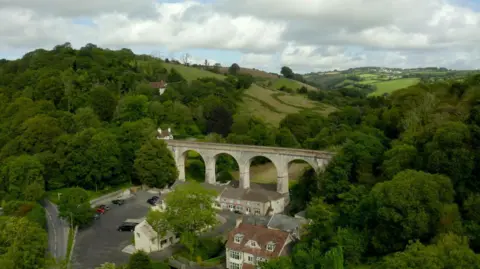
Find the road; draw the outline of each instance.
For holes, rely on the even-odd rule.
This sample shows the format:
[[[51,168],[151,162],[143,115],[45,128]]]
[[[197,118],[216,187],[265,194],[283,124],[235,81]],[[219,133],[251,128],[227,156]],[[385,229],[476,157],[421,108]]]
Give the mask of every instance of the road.
[[[62,260],[66,258],[68,242],[68,237],[69,227],[68,223],[63,220],[59,217],[59,213],[57,208],[54,204],[47,200],[44,200],[42,203],[46,211],[47,218],[48,236],[48,240],[49,250],[53,257],[58,261]]]

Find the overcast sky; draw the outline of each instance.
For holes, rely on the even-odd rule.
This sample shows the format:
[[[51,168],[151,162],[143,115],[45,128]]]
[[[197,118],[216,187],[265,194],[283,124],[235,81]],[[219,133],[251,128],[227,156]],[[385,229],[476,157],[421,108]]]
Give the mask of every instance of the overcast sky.
[[[179,58],[187,52],[200,62],[206,59],[228,65],[237,62],[240,66],[251,67],[278,72],[282,65],[287,65],[297,72],[319,71],[364,66],[411,67],[428,66],[440,66],[458,69],[480,69],[480,0],[242,0],[161,1],[143,0],[0,0],[0,57],[14,59],[35,48],[51,49],[54,45],[70,42],[77,48],[89,43],[111,48],[127,47],[136,52]]]

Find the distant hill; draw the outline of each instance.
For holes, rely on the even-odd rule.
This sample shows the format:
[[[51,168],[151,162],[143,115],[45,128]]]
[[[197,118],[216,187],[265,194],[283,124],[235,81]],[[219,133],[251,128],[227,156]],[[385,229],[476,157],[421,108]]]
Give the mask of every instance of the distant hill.
[[[302,76],[310,84],[323,89],[333,90],[345,88],[354,88],[363,89],[371,95],[380,95],[398,90],[416,84],[421,81],[426,82],[434,82],[455,79],[460,79],[478,71],[468,70],[451,70],[440,67],[413,68],[409,69],[376,67],[359,67],[340,71],[336,70],[332,71],[309,73]]]

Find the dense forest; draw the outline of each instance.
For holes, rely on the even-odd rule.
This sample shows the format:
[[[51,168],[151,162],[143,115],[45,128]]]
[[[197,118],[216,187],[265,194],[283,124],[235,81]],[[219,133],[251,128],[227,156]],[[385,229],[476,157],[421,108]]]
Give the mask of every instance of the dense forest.
[[[480,268],[480,224],[480,76],[467,77],[462,81],[421,84],[395,92],[390,96],[367,98],[363,92],[351,88],[336,92],[324,90],[307,93],[319,100],[331,100],[339,109],[326,117],[308,112],[287,115],[277,128],[251,115],[238,114],[237,107],[243,93],[256,79],[248,75],[226,75],[224,79],[204,78],[188,82],[175,68],[167,70],[161,60],[145,55],[136,55],[128,49],[113,51],[89,44],[77,50],[67,43],[49,50],[37,49],[14,61],[0,60],[0,197],[5,216],[0,217],[0,268],[45,268],[46,233],[43,209],[36,202],[41,199],[46,191],[69,187],[97,190],[129,183],[161,187],[171,183],[171,177],[144,175],[138,165],[150,153],[169,154],[162,144],[152,142],[158,128],[172,128],[176,139],[191,137],[217,142],[334,150],[338,154],[323,173],[317,174],[309,169],[292,189],[291,213],[306,209],[312,222],[290,257],[265,263],[262,268],[356,268],[361,265],[376,268]],[[166,91],[162,95],[148,83],[162,80],[169,82]],[[223,169],[230,169],[231,164],[226,160]]]

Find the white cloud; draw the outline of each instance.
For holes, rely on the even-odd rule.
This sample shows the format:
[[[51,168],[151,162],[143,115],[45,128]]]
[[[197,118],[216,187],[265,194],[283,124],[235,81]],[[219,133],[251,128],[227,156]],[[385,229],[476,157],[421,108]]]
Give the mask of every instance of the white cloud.
[[[0,49],[4,54],[19,48],[32,49],[39,47],[49,47],[69,41],[76,47],[89,42],[108,47],[140,47],[155,50],[161,47],[177,52],[195,48],[235,50],[245,53],[239,62],[242,66],[265,68],[277,71],[283,63],[308,71],[315,69],[346,68],[363,65],[387,65],[403,67],[429,65],[441,65],[449,67],[479,68],[480,12],[452,0],[251,0],[219,0],[211,4],[189,1],[157,3],[153,0],[86,0],[82,1],[64,0],[0,0],[0,15],[2,19],[0,26]],[[92,23],[76,24],[75,19],[91,20]],[[280,54],[280,62],[276,62],[276,54]]]

